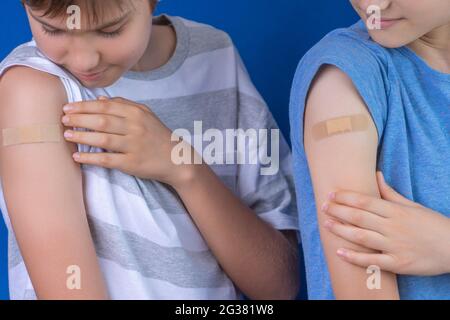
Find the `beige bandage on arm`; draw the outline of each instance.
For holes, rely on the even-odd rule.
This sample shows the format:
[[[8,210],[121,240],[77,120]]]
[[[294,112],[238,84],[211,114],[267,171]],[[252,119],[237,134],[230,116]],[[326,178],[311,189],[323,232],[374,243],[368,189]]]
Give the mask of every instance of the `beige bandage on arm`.
[[[3,146],[7,146],[21,144],[37,143],[48,142],[57,142],[61,141],[61,124],[32,124],[24,126],[13,128],[7,128],[2,130],[3,142],[2,141]]]
[[[313,136],[314,140],[320,140],[328,137],[333,135],[356,131],[364,131],[368,129],[369,121],[367,115],[363,114],[355,114],[357,115],[346,116],[335,118],[320,122],[313,126]]]

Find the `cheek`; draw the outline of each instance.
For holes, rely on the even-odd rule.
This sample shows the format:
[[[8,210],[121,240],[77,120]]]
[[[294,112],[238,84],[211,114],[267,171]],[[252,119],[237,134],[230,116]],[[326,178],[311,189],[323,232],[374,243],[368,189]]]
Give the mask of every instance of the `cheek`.
[[[67,51],[67,45],[62,37],[54,37],[47,35],[42,31],[33,31],[33,37],[39,49],[53,62],[58,63],[62,60],[65,55]]]
[[[151,32],[149,29],[144,32],[130,32],[125,36],[120,39],[116,40],[114,45],[111,45],[115,48],[112,50],[107,50],[104,54],[104,59],[112,63],[125,67],[123,68],[130,68],[136,64],[141,58],[145,52],[147,48],[148,44],[148,40],[150,36]]]
[[[418,1],[411,4],[411,0],[399,0],[399,4],[398,4],[402,11],[411,23],[411,27],[418,33],[427,33],[440,26],[450,23],[450,0],[434,0]]]

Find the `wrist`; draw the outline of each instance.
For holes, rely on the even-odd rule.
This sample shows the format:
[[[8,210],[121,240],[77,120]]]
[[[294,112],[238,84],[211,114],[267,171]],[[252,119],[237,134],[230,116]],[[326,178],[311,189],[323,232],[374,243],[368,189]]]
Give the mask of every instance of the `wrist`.
[[[192,187],[194,183],[201,175],[201,171],[203,171],[205,164],[182,164],[178,165],[175,165],[174,176],[173,180],[170,184],[175,190],[180,191],[187,188]]]
[[[191,161],[188,163],[174,164],[173,177],[171,185],[179,193],[187,188],[192,189],[195,185],[195,183],[199,182],[200,178],[204,176],[210,168],[207,164],[205,164],[202,158],[198,152],[194,148],[190,146],[192,154]]]
[[[172,142],[171,146],[170,163],[166,169],[167,173],[166,174],[163,182],[168,184],[177,190],[178,189],[192,182],[196,174],[198,163],[203,163],[202,159],[196,151],[191,145],[181,139],[180,138],[181,142]],[[175,147],[182,149],[182,155],[179,150],[178,152],[174,152]]]

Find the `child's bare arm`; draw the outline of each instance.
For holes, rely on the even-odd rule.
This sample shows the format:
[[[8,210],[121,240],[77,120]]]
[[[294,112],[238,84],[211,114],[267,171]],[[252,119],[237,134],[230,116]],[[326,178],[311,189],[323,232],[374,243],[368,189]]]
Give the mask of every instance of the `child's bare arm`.
[[[37,143],[0,146],[0,170],[5,199],[13,228],[24,260],[38,298],[43,299],[107,299],[107,292],[98,263],[87,220],[83,199],[82,178],[79,164],[73,161],[71,154],[76,151],[76,144],[66,142],[62,136],[64,127],[61,125],[61,137],[60,142]],[[5,73],[0,82],[0,128],[15,128],[31,124],[61,124],[62,110],[62,105],[68,101],[62,84],[56,77],[25,67],[13,67]],[[81,284],[81,288],[69,290],[66,280],[71,276],[67,272],[74,272],[68,266],[79,266]]]
[[[297,255],[298,245],[295,231],[281,231],[277,230],[264,221],[225,186],[210,168],[205,164],[191,166],[191,173],[184,178],[184,182],[174,186],[209,247],[219,262],[223,269],[244,294],[253,299],[294,299],[298,291],[299,277]]]
[[[322,205],[326,202],[328,193],[340,189],[351,190],[379,197],[379,192],[376,179],[377,131],[364,102],[347,76],[337,68],[332,66],[325,66],[318,74],[312,85],[306,104],[304,131],[304,143],[313,184],[321,239],[328,265],[334,292],[337,299],[398,299],[398,290],[395,275],[385,272],[381,272],[381,289],[369,289],[366,282],[369,276],[364,268],[355,266],[341,260],[336,253],[337,249],[343,247],[365,249],[335,236],[323,228],[327,217],[321,210]],[[319,123],[334,118],[357,114],[364,114],[368,119],[369,125],[366,130],[343,133],[329,136],[323,139],[317,140],[313,133],[313,127]]]

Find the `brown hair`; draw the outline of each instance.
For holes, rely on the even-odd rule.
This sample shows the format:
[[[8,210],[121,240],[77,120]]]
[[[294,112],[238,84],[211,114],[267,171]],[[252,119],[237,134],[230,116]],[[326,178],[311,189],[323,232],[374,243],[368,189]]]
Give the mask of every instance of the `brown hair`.
[[[124,3],[127,1],[123,0],[59,0],[20,0],[24,6],[28,6],[34,10],[44,10],[43,16],[47,16],[53,18],[61,15],[66,13],[67,8],[72,5],[77,4],[84,3],[88,9],[88,11],[92,13],[93,21],[96,22],[98,21],[99,13],[104,11],[104,7],[100,4],[105,1],[113,2],[123,10]],[[158,0],[149,0],[153,12],[155,8]],[[132,5],[131,1],[127,0],[128,4]],[[108,6],[112,5],[108,2]]]

